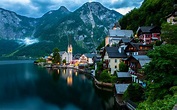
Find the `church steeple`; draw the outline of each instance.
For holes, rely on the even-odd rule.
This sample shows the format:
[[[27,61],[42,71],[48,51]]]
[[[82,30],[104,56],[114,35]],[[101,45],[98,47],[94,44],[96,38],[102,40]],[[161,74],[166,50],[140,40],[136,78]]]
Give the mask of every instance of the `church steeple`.
[[[71,63],[72,61],[72,54],[73,50],[72,49],[72,45],[70,45],[72,44],[68,45],[68,62]]]
[[[72,53],[72,45],[70,45],[72,44],[68,45],[68,53]]]

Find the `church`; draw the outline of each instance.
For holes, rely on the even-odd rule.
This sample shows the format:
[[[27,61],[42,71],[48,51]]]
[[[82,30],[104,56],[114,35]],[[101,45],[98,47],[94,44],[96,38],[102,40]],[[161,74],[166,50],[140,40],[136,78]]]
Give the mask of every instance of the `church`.
[[[72,62],[73,54],[72,55],[73,49],[71,44],[69,44],[67,49],[67,53],[66,51],[61,51],[59,52],[61,59],[61,63],[63,60],[67,60],[66,61],[67,64]]]

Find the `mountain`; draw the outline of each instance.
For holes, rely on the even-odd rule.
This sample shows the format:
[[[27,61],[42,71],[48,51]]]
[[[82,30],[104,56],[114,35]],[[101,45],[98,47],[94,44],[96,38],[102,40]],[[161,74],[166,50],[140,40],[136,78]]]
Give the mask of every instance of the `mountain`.
[[[115,11],[108,9],[101,4],[97,2],[90,2],[92,3],[87,2],[79,8],[73,12],[68,11],[67,7],[62,6],[57,10],[52,10],[43,15],[41,18],[33,19],[35,18],[30,18],[18,15],[15,13],[7,10],[1,9],[0,15],[2,22],[0,22],[0,27],[1,25],[0,32],[1,32],[0,37],[1,39],[12,40],[19,42],[19,39],[22,39],[17,48],[19,50],[11,51],[3,54],[6,56],[14,56],[42,56],[50,53],[54,47],[58,47],[61,51],[66,50],[68,43],[72,43],[74,49],[74,53],[83,53],[88,51],[93,52],[97,46],[104,38],[107,34],[108,29],[112,27],[122,16],[121,14]],[[32,45],[26,45],[29,44],[29,40],[25,38],[28,38],[37,42],[30,44]]]
[[[74,43],[73,44],[73,46],[76,42],[77,46],[85,48],[87,50],[94,51],[95,47],[101,42],[106,35],[108,29],[112,27],[114,23],[118,21],[122,16],[121,14],[115,11],[107,9],[104,6],[97,2],[93,2],[89,3],[89,2],[83,5],[78,9],[75,11],[71,13],[67,13],[60,17],[60,18],[57,23],[50,22],[50,28],[46,29],[40,29],[46,31],[38,31],[36,35],[36,37],[37,37],[43,40],[51,41],[55,42],[62,50],[65,49],[61,47],[63,45],[66,49],[68,42]],[[75,51],[76,53],[80,51],[81,50],[76,49]]]
[[[36,26],[36,24],[38,21],[37,19],[31,18],[30,18],[23,16],[18,15],[14,12],[10,11],[0,8],[0,39],[6,39],[10,40],[15,39],[13,40],[18,39],[23,39],[25,37],[31,37],[32,34],[33,36],[33,31]]]
[[[141,6],[141,7],[137,9],[138,8],[133,9],[132,11],[128,13],[119,20],[119,22],[121,26],[122,29],[131,29],[135,32],[139,26],[146,26],[155,25],[162,26],[160,25],[164,22],[166,22],[166,16],[167,16],[172,12],[174,3],[177,1],[175,0],[144,0],[144,1]]]

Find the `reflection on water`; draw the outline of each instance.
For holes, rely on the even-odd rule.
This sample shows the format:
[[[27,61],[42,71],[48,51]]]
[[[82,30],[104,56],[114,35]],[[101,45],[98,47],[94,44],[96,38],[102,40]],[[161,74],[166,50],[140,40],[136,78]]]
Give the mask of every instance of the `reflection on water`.
[[[78,71],[70,69],[54,69],[54,70],[47,68],[42,68],[35,65],[31,62],[20,62],[14,63],[16,62],[10,63],[6,62],[7,63],[3,64],[4,62],[0,62],[0,71],[1,69],[0,76],[0,109],[14,109],[19,110],[17,109],[26,110],[43,110],[41,109],[50,110],[93,110],[109,110],[113,109],[114,100],[111,94],[104,92],[98,91],[100,90],[95,89],[91,79],[83,74],[80,74]]]

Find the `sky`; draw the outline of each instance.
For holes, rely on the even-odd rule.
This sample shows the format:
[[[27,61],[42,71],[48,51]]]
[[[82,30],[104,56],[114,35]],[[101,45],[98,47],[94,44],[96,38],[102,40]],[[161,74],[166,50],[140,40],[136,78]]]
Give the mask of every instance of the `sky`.
[[[68,8],[68,10],[73,12],[74,11],[83,5],[84,3],[89,2],[99,2],[104,6],[112,10],[112,9],[124,15],[130,11],[135,8],[139,8],[144,0],[1,0],[0,3],[0,8],[1,8],[12,11],[16,12],[17,14],[25,16],[34,18],[38,18],[45,14],[47,12],[51,10],[56,10],[60,8],[60,6],[64,6]]]

